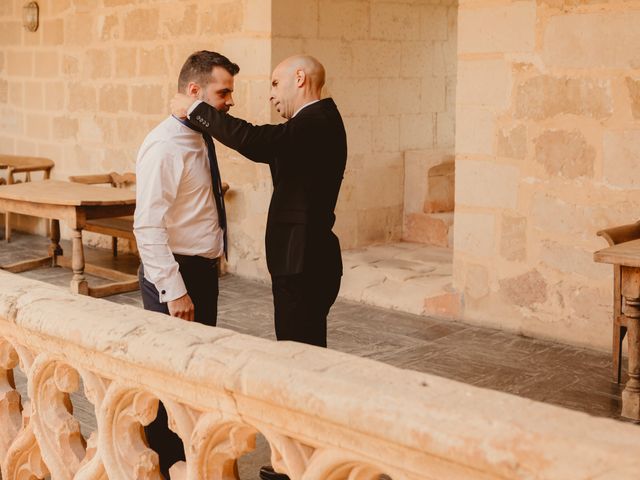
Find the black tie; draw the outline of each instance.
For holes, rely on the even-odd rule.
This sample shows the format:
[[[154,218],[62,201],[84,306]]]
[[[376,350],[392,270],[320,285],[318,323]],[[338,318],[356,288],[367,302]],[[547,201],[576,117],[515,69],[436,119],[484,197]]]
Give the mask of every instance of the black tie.
[[[223,241],[225,258],[227,258],[227,228],[226,213],[220,173],[217,161],[217,158],[213,141],[210,135],[203,133],[204,140],[207,147],[213,190],[213,194],[217,209],[219,224],[223,231]]]

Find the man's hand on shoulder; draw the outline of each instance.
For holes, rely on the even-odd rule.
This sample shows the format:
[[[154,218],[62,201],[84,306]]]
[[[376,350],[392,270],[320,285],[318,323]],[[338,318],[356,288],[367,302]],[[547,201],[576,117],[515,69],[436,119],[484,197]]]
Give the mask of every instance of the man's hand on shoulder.
[[[168,307],[170,315],[176,317],[180,318],[187,321],[194,321],[194,305],[189,295],[187,294],[174,300],[168,302]]]
[[[187,117],[187,113],[192,104],[197,100],[190,96],[180,93],[176,93],[170,102],[171,113],[175,116],[183,119]]]

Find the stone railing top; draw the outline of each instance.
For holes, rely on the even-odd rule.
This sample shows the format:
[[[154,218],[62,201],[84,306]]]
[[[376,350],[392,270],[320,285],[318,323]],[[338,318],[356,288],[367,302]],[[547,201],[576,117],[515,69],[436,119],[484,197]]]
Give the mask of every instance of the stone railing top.
[[[38,352],[45,352],[77,368],[85,368],[126,385],[145,388],[162,399],[174,400],[201,411],[216,411],[254,426],[269,428],[314,446],[329,446],[358,454],[390,472],[412,472],[395,478],[531,478],[614,479],[636,478],[640,469],[640,457],[628,454],[640,445],[640,427],[600,418],[416,372],[333,351],[290,342],[275,342],[184,321],[103,300],[74,295],[56,287],[0,271],[0,335]]]

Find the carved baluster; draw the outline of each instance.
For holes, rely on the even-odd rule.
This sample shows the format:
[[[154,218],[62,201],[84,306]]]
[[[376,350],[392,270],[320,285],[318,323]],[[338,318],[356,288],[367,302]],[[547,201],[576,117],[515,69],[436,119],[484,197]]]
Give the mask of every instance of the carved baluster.
[[[23,406],[21,424],[21,429],[9,447],[2,461],[1,470],[3,480],[24,480],[43,479],[49,475],[49,471],[42,458],[40,448],[33,431],[33,425],[31,421],[31,401],[26,401]],[[12,346],[18,355],[20,368],[25,372],[30,371],[34,356],[30,350],[23,346],[17,344]]]
[[[93,431],[87,440],[86,455],[79,468],[74,480],[109,480],[104,467],[102,456],[98,447],[98,431]],[[109,381],[91,372],[81,369],[78,370],[83,381],[84,389],[86,398],[93,404],[96,417],[104,399],[109,383]]]
[[[34,361],[35,355],[32,351],[25,347],[15,343],[14,348],[18,354],[19,360],[20,369],[26,374],[29,372]]]
[[[345,452],[332,449],[326,449],[324,450],[317,450],[311,459],[303,475],[297,478],[301,480],[379,480],[384,473],[382,469],[365,461],[356,461]]]
[[[4,339],[0,339],[0,461],[6,457],[9,448],[22,428],[22,409],[20,393],[15,388],[15,384],[13,376],[13,368],[17,367],[19,361],[18,354],[10,343]]]
[[[201,413],[193,409],[170,400],[162,399],[162,402],[167,412],[168,422],[169,428],[179,436],[183,443],[185,452],[185,456],[189,461],[188,452],[190,451],[191,439],[197,421]],[[181,461],[175,463],[169,470],[171,480],[181,480],[187,478],[187,471],[186,462]]]
[[[286,474],[292,479],[296,480],[302,477],[315,450],[313,447],[304,444],[292,438],[267,429],[260,429],[269,444],[271,451],[271,463],[276,472]]]
[[[158,399],[151,394],[113,383],[109,387],[97,415],[98,431],[98,448],[101,453],[106,471],[109,478],[117,479],[134,478],[138,480],[158,480],[162,478],[159,470],[157,453],[148,448],[141,425],[147,425],[156,417],[158,405]]]
[[[33,431],[33,425],[27,421],[27,424],[18,435],[10,447],[6,457],[2,463],[2,480],[24,480],[43,479],[49,475],[47,467],[42,458],[39,446]]]
[[[41,449],[42,455],[53,476],[57,480],[72,479],[79,468],[81,462],[85,456],[86,443],[80,432],[80,424],[72,415],[73,410],[69,394],[76,391],[79,386],[79,376],[77,371],[69,366],[52,359],[47,354],[41,354],[36,359],[29,373],[29,394],[31,398],[33,407],[32,423],[35,434]]]
[[[255,442],[257,431],[249,425],[226,421],[217,413],[208,413],[202,415],[195,427],[187,454],[187,479],[192,480],[210,479],[225,480],[233,480],[239,478],[237,472],[237,459],[244,454],[251,451],[255,448]]]

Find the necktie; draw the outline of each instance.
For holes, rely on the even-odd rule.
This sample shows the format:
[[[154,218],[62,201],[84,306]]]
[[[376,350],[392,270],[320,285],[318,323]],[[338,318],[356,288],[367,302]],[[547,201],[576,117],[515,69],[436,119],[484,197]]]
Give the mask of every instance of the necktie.
[[[203,138],[207,147],[213,190],[213,194],[218,214],[219,224],[223,231],[223,241],[225,258],[227,258],[227,228],[226,213],[221,178],[216,155],[214,143],[210,135],[203,133]]]

